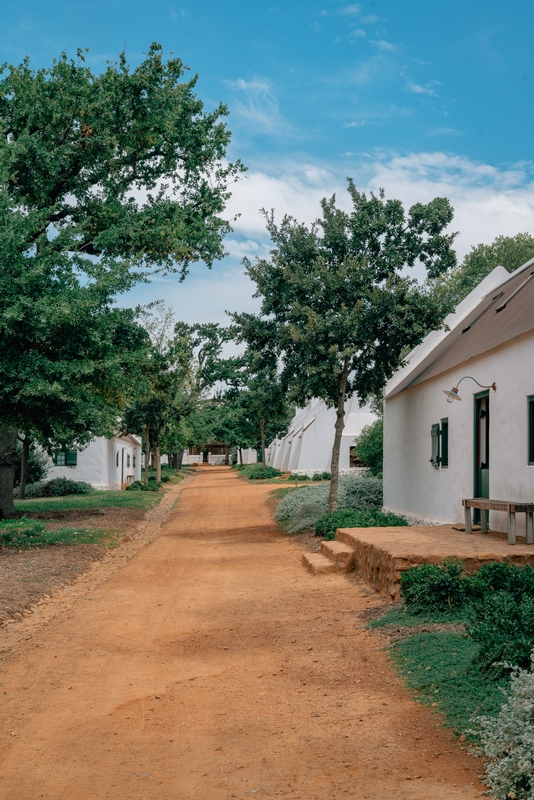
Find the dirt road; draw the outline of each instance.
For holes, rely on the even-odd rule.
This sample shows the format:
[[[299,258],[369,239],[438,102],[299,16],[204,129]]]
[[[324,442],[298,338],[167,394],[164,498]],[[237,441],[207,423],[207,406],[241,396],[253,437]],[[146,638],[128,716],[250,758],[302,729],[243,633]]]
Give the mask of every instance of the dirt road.
[[[93,590],[0,660],[1,729],[0,734],[0,797],[4,800],[92,800],[96,798],[155,800],[220,800],[283,796],[305,800],[341,798],[464,800],[480,796],[479,767],[436,723],[430,712],[412,701],[395,675],[377,637],[366,632],[358,612],[380,601],[342,576],[311,577],[302,567],[300,546],[276,532],[268,499],[272,486],[248,484],[226,468],[204,469],[183,491],[160,536]]]

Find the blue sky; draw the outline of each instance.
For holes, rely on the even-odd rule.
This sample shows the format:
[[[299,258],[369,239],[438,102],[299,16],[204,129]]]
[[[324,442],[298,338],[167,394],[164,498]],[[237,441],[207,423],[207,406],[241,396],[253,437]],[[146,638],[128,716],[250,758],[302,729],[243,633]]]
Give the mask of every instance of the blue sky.
[[[534,24],[534,3],[452,0],[445,2],[377,0],[355,4],[315,0],[279,3],[146,0],[80,0],[40,2],[4,0],[0,41],[1,59],[18,64],[27,53],[35,66],[45,66],[63,50],[74,54],[77,47],[90,47],[89,63],[98,72],[125,47],[131,64],[138,64],[151,41],[158,41],[199,73],[198,92],[208,109],[223,100],[230,108],[229,126],[234,134],[229,156],[242,159],[249,169],[246,179],[236,186],[228,214],[242,213],[226,246],[230,255],[210,272],[202,264],[196,265],[182,285],[175,278],[159,279],[129,296],[128,303],[162,298],[176,309],[177,316],[188,321],[224,320],[224,310],[253,310],[252,288],[242,274],[241,257],[267,253],[268,243],[258,209],[263,206],[310,221],[317,215],[320,198],[335,191],[341,204],[346,204],[345,177],[350,174],[362,190],[384,188],[388,196],[401,198],[406,204],[448,195],[457,211],[452,228],[461,232],[456,242],[460,258],[475,244],[526,230],[534,233],[533,71],[531,37]]]

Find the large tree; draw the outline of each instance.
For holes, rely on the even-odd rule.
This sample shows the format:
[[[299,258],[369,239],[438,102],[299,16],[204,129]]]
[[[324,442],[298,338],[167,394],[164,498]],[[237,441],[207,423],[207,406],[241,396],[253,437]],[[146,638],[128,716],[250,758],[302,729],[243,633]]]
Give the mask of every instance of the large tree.
[[[441,299],[448,311],[452,311],[490,272],[498,266],[503,266],[508,272],[512,272],[534,257],[534,237],[527,232],[523,232],[510,237],[500,235],[490,244],[481,244],[472,247],[461,263],[449,272],[428,281],[429,287],[436,297]]]
[[[277,347],[281,362],[281,379],[291,399],[301,406],[316,396],[337,410],[331,465],[330,511],[336,508],[341,438],[343,433],[346,400],[356,392],[362,404],[373,394],[379,394],[386,381],[401,364],[404,347],[416,345],[429,330],[441,326],[443,319],[443,306],[406,273],[417,261],[425,266],[429,276],[435,277],[454,265],[456,260],[452,246],[454,234],[444,232],[454,216],[447,199],[437,198],[425,205],[417,202],[406,214],[400,200],[385,200],[384,194],[365,196],[349,181],[352,209],[346,212],[336,206],[335,198],[322,201],[322,217],[309,227],[286,215],[278,226],[272,212],[266,215],[267,225],[273,244],[271,259],[245,260],[246,272],[256,284],[262,302],[260,315],[236,314],[234,319],[254,349],[269,351]]]
[[[243,168],[224,160],[230,134],[223,120],[228,110],[222,105],[207,113],[195,92],[196,77],[185,80],[186,67],[177,57],[164,61],[161,47],[153,43],[141,65],[131,70],[123,54],[101,74],[92,74],[80,50],[75,61],[63,55],[48,69],[32,70],[28,58],[20,66],[4,66],[0,72],[0,276],[0,509],[5,516],[13,514],[12,486],[16,455],[16,433],[19,428],[52,445],[74,446],[110,429],[110,412],[117,416],[117,399],[131,371],[124,369],[123,351],[131,352],[136,336],[130,320],[112,306],[115,296],[154,271],[176,272],[183,279],[191,263],[201,260],[209,265],[224,254],[222,240],[230,226],[222,216],[231,183]]]

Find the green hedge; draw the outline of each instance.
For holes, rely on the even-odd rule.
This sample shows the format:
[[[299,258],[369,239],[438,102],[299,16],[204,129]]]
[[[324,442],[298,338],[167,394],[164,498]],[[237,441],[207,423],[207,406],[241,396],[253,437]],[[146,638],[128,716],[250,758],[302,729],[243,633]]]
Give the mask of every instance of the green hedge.
[[[75,481],[67,478],[59,477],[45,482],[31,484],[26,487],[26,498],[60,497],[70,495],[80,495],[93,494],[96,490],[88,483],[79,481]]]

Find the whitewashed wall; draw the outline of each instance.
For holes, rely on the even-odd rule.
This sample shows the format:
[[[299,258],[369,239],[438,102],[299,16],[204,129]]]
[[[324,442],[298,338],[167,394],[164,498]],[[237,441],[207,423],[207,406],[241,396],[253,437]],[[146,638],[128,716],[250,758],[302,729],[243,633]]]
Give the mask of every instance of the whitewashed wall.
[[[275,440],[267,450],[267,464],[283,471],[299,472],[310,471],[329,471],[335,430],[334,429],[336,416],[335,409],[326,407],[323,401],[314,399],[303,409],[298,409],[291,423],[287,435],[279,440]],[[348,469],[350,464],[350,450],[355,438],[363,428],[376,420],[376,415],[372,413],[368,407],[359,408],[358,399],[354,396],[346,403],[345,428],[342,439],[340,458],[340,469]]]
[[[384,506],[390,510],[435,522],[463,522],[462,500],[474,495],[474,395],[482,391],[473,381],[464,380],[458,390],[463,401],[448,404],[442,389],[449,389],[465,375],[471,375],[482,384],[489,385],[496,381],[497,391],[490,390],[490,447],[489,492],[492,499],[534,502],[534,466],[528,466],[527,441],[528,426],[526,397],[534,395],[534,337],[521,339],[494,353],[474,360],[421,386],[386,399],[384,418]],[[449,465],[447,469],[435,469],[429,462],[431,455],[431,425],[447,417],[449,421]],[[490,512],[490,527],[495,530],[506,531],[506,515],[499,512]],[[517,515],[518,533],[524,533],[524,515]]]
[[[77,466],[53,466],[48,473],[47,479],[58,477],[65,477],[77,481],[84,481],[90,483],[94,488],[102,490],[120,489],[122,482],[126,483],[141,479],[141,443],[134,437],[113,437],[109,439],[102,437],[97,437],[83,450],[77,452]],[[136,467],[133,466],[134,456]],[[128,468],[128,455],[130,463]]]

